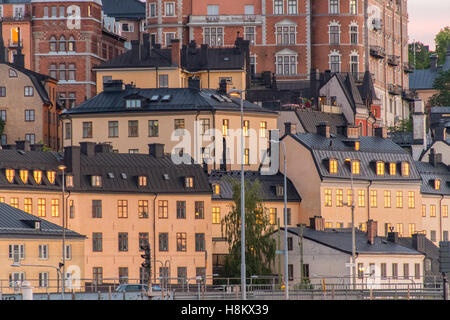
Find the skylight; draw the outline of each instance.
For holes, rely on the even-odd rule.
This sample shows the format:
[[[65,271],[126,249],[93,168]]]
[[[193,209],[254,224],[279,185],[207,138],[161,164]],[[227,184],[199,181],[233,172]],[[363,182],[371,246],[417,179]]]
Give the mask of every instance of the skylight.
[[[158,101],[160,96],[158,95],[153,95],[151,98],[151,102],[155,102]]]
[[[170,100],[171,99],[171,95],[164,95],[161,100],[162,101],[164,101],[165,102]]]

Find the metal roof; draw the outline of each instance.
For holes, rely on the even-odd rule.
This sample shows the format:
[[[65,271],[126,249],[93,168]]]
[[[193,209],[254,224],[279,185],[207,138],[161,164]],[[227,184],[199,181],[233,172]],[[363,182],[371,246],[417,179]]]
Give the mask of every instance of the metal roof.
[[[102,9],[104,13],[108,16],[113,17],[117,19],[127,19],[131,20],[138,19],[145,19],[146,15],[145,10],[145,3],[137,0],[102,0]]]
[[[436,164],[436,167],[429,163],[425,162],[416,161],[415,164],[419,172],[422,179],[421,192],[425,194],[446,195],[450,195],[450,168],[444,164],[440,163]],[[436,179],[440,179],[440,189],[436,191],[434,183]]]

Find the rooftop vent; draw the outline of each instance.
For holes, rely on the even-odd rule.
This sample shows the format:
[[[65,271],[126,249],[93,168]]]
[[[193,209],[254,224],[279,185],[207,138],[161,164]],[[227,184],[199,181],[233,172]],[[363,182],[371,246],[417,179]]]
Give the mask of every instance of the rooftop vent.
[[[164,181],[165,180],[169,180],[169,175],[167,174],[163,174]]]
[[[114,175],[111,171],[109,174],[108,172],[108,176],[110,179],[114,179]]]
[[[127,177],[126,173],[121,173],[122,180],[123,179],[127,179]]]

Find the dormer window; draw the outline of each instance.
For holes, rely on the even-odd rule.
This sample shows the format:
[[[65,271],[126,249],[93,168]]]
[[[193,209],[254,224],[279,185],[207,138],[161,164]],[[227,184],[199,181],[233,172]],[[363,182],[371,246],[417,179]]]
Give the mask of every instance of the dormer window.
[[[376,171],[378,176],[381,176],[385,174],[385,167],[384,162],[380,161],[379,160],[376,164]]]
[[[359,141],[355,141],[354,147],[355,151],[359,151],[360,149],[360,142]]]
[[[441,183],[440,179],[435,179],[434,182],[434,186],[435,190],[439,190],[440,188],[440,183]]]
[[[56,175],[56,172],[54,171],[47,171],[47,175],[48,181],[52,184],[54,184]]]
[[[147,177],[145,176],[139,176],[139,185],[140,187],[144,187],[147,186]]]
[[[74,186],[73,177],[72,175],[67,175],[66,178],[66,187],[72,187]]]
[[[7,179],[9,183],[12,183],[15,175],[15,170],[13,169],[6,169],[5,174]]]
[[[19,171],[20,177],[21,179],[24,184],[26,184],[28,181],[28,170],[21,170]]]
[[[18,77],[17,72],[15,70],[11,69],[9,69],[9,76],[10,78],[14,77]]]
[[[33,176],[35,181],[37,184],[41,184],[42,180],[42,171],[40,170],[34,170],[33,172]]]
[[[141,100],[139,99],[127,99],[126,102],[126,108],[141,108]]]
[[[397,167],[396,163],[390,163],[389,165],[390,175],[392,176],[396,175],[396,171]]]
[[[338,163],[336,159],[330,159],[329,164],[329,172],[332,174],[337,174],[338,168]]]
[[[213,193],[217,195],[220,194],[220,185],[218,184],[214,184],[213,187]]]
[[[276,188],[276,194],[279,198],[280,197],[284,195],[284,187],[281,185],[277,185]]]
[[[408,162],[402,162],[401,168],[402,172],[402,176],[409,176],[410,166]]]
[[[185,187],[188,188],[193,188],[194,178],[192,177],[185,177]]]
[[[352,166],[352,173],[355,174],[360,174],[360,161],[358,160],[354,160],[351,162]]]
[[[101,187],[101,176],[100,176],[95,175],[91,176],[91,186],[96,187]]]

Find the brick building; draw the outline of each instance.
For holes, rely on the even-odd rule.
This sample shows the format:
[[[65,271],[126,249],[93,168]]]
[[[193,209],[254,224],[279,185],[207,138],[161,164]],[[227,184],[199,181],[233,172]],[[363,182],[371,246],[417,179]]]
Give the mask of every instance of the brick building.
[[[236,0],[218,4],[210,0],[182,1],[147,0],[147,29],[154,41],[166,47],[172,38],[178,38],[185,44],[192,40],[212,46],[231,46],[238,32],[250,43],[252,72],[256,78],[262,74],[269,72],[279,80],[289,81],[297,79],[309,79],[312,68],[322,72],[329,70],[336,72],[352,72],[357,81],[362,79],[365,71],[369,71],[373,74],[376,91],[380,103],[369,107],[379,114],[378,121],[380,125],[392,126],[399,120],[409,117],[409,101],[403,99],[408,93],[408,74],[411,70],[408,63],[407,50],[407,0],[334,0],[322,1],[300,0],[257,0],[242,2]]]

